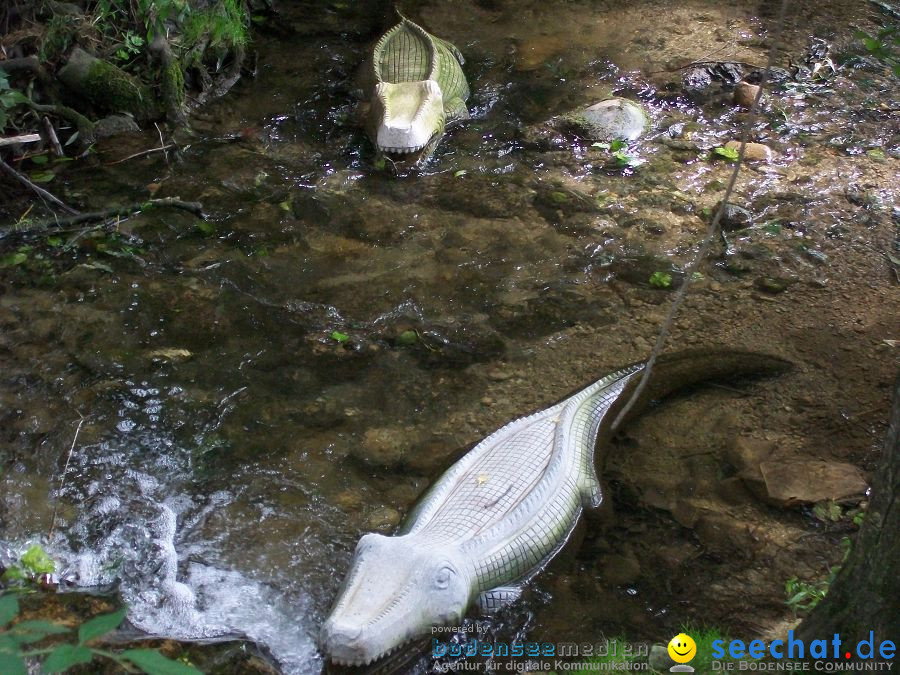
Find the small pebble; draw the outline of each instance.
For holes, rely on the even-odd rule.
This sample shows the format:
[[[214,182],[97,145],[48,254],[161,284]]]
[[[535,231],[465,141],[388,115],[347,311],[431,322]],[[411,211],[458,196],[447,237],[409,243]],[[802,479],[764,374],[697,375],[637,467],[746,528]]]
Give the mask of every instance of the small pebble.
[[[774,155],[773,151],[768,146],[758,143],[751,142],[746,144],[744,156],[745,160],[750,161],[762,161],[769,162],[773,159]],[[741,142],[732,140],[726,143],[726,147],[739,151]]]

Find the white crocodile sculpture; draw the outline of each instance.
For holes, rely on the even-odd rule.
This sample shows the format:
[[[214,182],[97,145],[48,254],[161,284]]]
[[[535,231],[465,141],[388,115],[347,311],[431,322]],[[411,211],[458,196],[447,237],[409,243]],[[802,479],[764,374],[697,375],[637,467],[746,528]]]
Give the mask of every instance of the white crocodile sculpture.
[[[596,508],[603,499],[598,474],[600,453],[594,450],[607,442],[612,422],[633,391],[644,364],[638,363],[619,369],[551,407],[511,422],[487,437],[447,470],[413,509],[396,535],[365,534],[359,541],[349,573],[320,635],[321,648],[333,662],[349,665],[369,664],[437,625],[458,624],[473,601],[486,613],[518,598],[522,588],[563,547],[584,509]],[[683,352],[659,358],[634,414],[646,403],[699,380],[731,375],[780,372],[788,366],[783,360],[755,353],[721,351]]]

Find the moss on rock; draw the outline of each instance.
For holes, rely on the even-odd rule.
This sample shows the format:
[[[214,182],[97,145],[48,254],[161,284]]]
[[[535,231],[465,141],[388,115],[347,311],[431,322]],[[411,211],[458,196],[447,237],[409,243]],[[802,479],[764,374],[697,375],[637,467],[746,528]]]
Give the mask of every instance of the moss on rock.
[[[90,54],[77,47],[72,53],[66,66],[60,70],[59,77],[67,87],[99,109],[108,112],[128,112],[141,121],[161,117],[162,110],[151,89],[117,67]]]

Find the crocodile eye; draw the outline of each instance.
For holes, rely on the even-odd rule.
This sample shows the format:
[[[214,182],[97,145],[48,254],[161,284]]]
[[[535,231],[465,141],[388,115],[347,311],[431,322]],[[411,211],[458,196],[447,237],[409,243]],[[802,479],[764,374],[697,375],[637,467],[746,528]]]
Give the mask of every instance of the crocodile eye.
[[[451,579],[457,572],[450,566],[443,566],[438,571],[435,577],[434,583],[436,588],[441,589],[447,588]]]

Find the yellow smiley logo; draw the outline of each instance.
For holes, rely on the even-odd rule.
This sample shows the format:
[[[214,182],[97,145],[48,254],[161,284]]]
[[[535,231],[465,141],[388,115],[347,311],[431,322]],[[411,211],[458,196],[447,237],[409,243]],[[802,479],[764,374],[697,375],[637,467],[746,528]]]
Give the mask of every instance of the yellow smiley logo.
[[[696,654],[696,645],[693,639],[685,633],[681,633],[672,638],[668,645],[668,655],[677,663],[686,663],[692,660]]]

